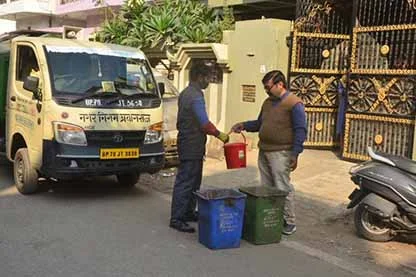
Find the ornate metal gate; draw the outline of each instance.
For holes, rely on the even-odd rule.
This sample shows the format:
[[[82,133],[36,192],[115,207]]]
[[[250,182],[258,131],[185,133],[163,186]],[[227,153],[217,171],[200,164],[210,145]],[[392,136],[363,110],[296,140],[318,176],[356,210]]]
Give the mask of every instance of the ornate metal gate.
[[[355,24],[352,35],[351,66],[348,81],[348,110],[346,114],[344,142],[342,156],[347,159],[362,160],[367,160],[366,147],[371,146],[377,150],[403,156],[411,157],[415,119],[416,97],[416,13],[415,0],[400,0],[396,1],[384,0],[354,0],[354,10]]]
[[[336,128],[338,105],[338,94],[344,90],[347,71],[349,66],[348,57],[348,51],[350,36],[350,26],[349,17],[344,17],[340,11],[336,9],[334,5],[328,1],[321,3],[311,0],[297,0],[297,18],[294,25],[291,42],[291,53],[289,74],[290,90],[300,97],[304,102],[307,115],[308,127],[308,136],[305,146],[320,147],[332,147],[338,144],[336,138]]]

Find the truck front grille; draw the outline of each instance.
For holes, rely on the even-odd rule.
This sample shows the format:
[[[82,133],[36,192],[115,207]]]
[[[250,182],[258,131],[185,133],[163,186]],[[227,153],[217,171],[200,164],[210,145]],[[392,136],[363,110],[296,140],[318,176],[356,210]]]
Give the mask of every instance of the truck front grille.
[[[106,146],[111,147],[124,146],[122,147],[131,146],[137,146],[143,143],[146,131],[87,131],[85,132],[87,139],[88,145],[104,147]]]

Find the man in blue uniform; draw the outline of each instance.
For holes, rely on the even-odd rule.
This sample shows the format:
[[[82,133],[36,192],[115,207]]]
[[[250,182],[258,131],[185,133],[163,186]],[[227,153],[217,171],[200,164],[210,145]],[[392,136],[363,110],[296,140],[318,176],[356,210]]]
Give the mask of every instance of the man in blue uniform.
[[[177,124],[178,134],[177,143],[180,162],[175,182],[172,199],[170,227],[182,232],[195,232],[194,228],[186,222],[197,221],[198,215],[195,210],[196,202],[194,192],[200,188],[202,177],[203,160],[205,153],[205,146],[208,134],[216,137],[225,143],[229,140],[229,136],[225,133],[221,132],[209,121],[206,110],[203,90],[207,88],[209,84],[210,74],[210,69],[204,62],[194,62],[190,71],[190,84],[179,94]]]

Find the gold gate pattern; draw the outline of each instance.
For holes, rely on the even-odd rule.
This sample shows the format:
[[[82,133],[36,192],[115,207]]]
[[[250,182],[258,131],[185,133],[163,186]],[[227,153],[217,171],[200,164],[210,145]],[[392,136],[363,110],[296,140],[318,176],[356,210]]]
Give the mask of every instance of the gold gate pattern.
[[[366,148],[371,145],[375,150],[397,155],[411,157],[415,122],[416,100],[416,11],[408,0],[395,1],[393,6],[389,0],[355,0],[357,25],[353,28],[351,44],[351,68],[348,80],[348,108],[345,125],[345,133],[342,156],[347,159],[360,160],[368,159]]]
[[[329,1],[322,3],[316,3],[310,0],[297,0],[297,7],[298,11],[291,39],[291,51],[289,76],[290,90],[303,100],[307,117],[308,129],[308,136],[304,146],[319,148],[335,147],[339,143],[335,138],[339,88],[346,85],[346,76],[348,68],[348,52],[350,37],[349,33],[350,24],[345,22]]]

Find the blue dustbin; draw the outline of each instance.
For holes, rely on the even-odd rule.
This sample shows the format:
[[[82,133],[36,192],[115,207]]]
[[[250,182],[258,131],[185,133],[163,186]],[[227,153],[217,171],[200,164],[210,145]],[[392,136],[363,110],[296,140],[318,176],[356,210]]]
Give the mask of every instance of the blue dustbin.
[[[198,200],[199,222],[198,221],[199,242],[207,247],[211,249],[239,248],[241,240],[246,196],[246,195],[238,191],[231,189],[208,189],[197,191],[196,193]]]

